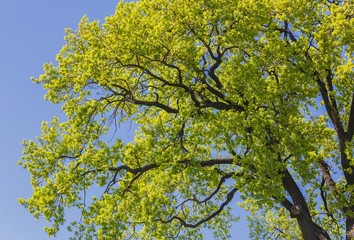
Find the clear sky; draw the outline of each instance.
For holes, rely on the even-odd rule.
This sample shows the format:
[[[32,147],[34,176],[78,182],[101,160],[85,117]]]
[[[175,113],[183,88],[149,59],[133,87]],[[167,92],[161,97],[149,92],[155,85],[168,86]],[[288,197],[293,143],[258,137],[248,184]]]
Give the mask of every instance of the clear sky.
[[[30,76],[37,76],[42,73],[42,63],[54,61],[56,55],[64,44],[64,28],[71,28],[75,29],[82,16],[87,15],[91,20],[98,19],[102,22],[105,16],[113,14],[118,1],[108,0],[90,0],[86,1],[80,0],[62,0],[58,1],[38,0],[27,1],[23,0],[0,0],[0,80],[1,84],[0,105],[0,158],[1,162],[0,175],[0,240],[38,240],[47,239],[47,235],[43,232],[44,220],[36,221],[25,209],[17,203],[17,197],[30,197],[32,190],[29,183],[29,174],[16,164],[21,156],[22,148],[21,142],[24,138],[33,139],[40,134],[40,125],[43,120],[50,121],[54,115],[60,115],[60,107],[51,104],[43,100],[44,89],[30,81]],[[232,230],[234,236],[238,236],[238,239],[247,239],[247,234],[244,229],[246,225],[242,223],[236,225]],[[69,239],[65,232],[58,235],[57,239]]]
[[[22,149],[21,143],[23,138],[31,139],[40,134],[40,123],[44,120],[51,120],[54,115],[60,114],[60,108],[43,100],[44,92],[40,86],[31,82],[30,77],[37,76],[42,73],[42,65],[46,62],[54,61],[56,55],[64,43],[64,28],[75,28],[83,15],[87,15],[91,19],[99,19],[103,21],[105,16],[113,14],[118,1],[108,0],[62,0],[58,1],[38,0],[0,0],[0,85],[1,89],[0,100],[0,159],[1,163],[0,174],[0,240],[37,240],[48,239],[42,229],[45,224],[42,220],[37,221],[21,206],[16,202],[19,196],[29,197],[32,191],[29,182],[29,174],[16,164],[21,155]],[[58,239],[69,239],[64,235],[58,235]]]

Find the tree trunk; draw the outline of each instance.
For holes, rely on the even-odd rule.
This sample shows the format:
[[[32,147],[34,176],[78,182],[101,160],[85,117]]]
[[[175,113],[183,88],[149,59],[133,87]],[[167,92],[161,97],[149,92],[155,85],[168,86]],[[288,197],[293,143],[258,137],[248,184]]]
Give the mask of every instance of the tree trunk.
[[[354,218],[351,218],[347,217],[346,222],[346,231],[347,235],[346,236],[346,240],[354,239]]]
[[[313,222],[306,201],[296,183],[287,169],[283,172],[284,174],[283,181],[283,185],[285,189],[289,194],[294,204],[290,208],[286,207],[290,212],[290,216],[297,219],[298,224],[300,228],[304,240],[330,240],[330,237],[326,231],[317,224]]]

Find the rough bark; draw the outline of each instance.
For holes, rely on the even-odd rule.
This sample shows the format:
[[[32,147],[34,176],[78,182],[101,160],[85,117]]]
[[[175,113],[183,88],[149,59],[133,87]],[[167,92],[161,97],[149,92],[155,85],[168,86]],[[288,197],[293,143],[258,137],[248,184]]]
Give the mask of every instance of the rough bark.
[[[296,219],[302,233],[304,240],[329,240],[330,238],[327,232],[315,223],[313,221],[309,211],[308,206],[304,197],[296,183],[287,169],[282,173],[284,174],[283,181],[283,186],[290,196],[294,204],[290,207],[290,216]]]

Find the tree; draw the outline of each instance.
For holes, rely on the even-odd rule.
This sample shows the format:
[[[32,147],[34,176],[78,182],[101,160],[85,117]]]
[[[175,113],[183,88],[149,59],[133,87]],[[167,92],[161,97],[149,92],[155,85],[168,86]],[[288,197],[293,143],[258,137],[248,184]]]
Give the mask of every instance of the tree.
[[[78,239],[166,239],[202,239],[203,228],[213,229],[215,238],[226,239],[229,235],[230,224],[237,216],[229,209],[237,202],[250,212],[251,237],[257,239],[275,238],[280,239],[348,239],[354,223],[354,168],[353,145],[354,123],[354,40],[354,1],[323,1],[288,0],[272,1],[198,0],[146,0],[134,3],[119,3],[115,13],[101,25],[84,17],[80,23],[77,31],[67,30],[66,44],[57,56],[57,65],[44,64],[44,73],[36,81],[47,90],[45,98],[54,103],[60,103],[66,116],[65,120],[54,119],[42,124],[42,135],[35,141],[24,141],[24,155],[20,164],[30,172],[33,196],[19,201],[36,217],[42,216],[53,224],[46,229],[49,235],[54,235],[65,221],[65,213],[68,208],[78,208],[81,213],[80,221],[72,223],[69,227]],[[137,128],[133,141],[126,143],[121,139],[119,124],[131,121]]]

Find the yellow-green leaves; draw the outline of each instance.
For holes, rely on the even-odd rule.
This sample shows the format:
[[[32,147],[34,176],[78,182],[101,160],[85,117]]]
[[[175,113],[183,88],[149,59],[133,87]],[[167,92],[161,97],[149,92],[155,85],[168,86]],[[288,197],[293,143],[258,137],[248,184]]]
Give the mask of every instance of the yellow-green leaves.
[[[342,172],[344,165],[350,175],[353,167],[352,133],[353,123],[353,40],[353,1],[328,1],[282,0],[278,1],[190,0],[144,0],[139,2],[119,3],[114,15],[107,17],[103,24],[83,17],[77,30],[66,29],[66,44],[57,56],[57,63],[44,64],[44,72],[35,82],[42,84],[47,91],[45,98],[53,103],[61,103],[65,117],[42,124],[42,135],[34,141],[24,141],[24,155],[20,163],[30,172],[34,193],[29,199],[19,201],[36,217],[43,216],[54,224],[46,230],[51,236],[63,225],[65,209],[75,207],[82,213],[81,223],[74,222],[69,226],[77,238],[118,239],[203,239],[203,228],[213,229],[216,239],[227,239],[229,223],[235,219],[229,208],[237,200],[244,201],[243,205],[266,225],[251,219],[252,238],[268,238],[275,229],[279,238],[290,239],[304,237],[305,225],[298,224],[290,213],[292,204],[303,204],[307,222],[318,225],[317,234],[326,232],[333,221],[338,222],[337,228],[329,232],[335,239],[341,238],[345,219],[351,215],[342,206],[353,207],[353,182]],[[123,127],[129,125],[135,133],[134,139],[126,139]],[[326,171],[325,164],[331,165]]]

